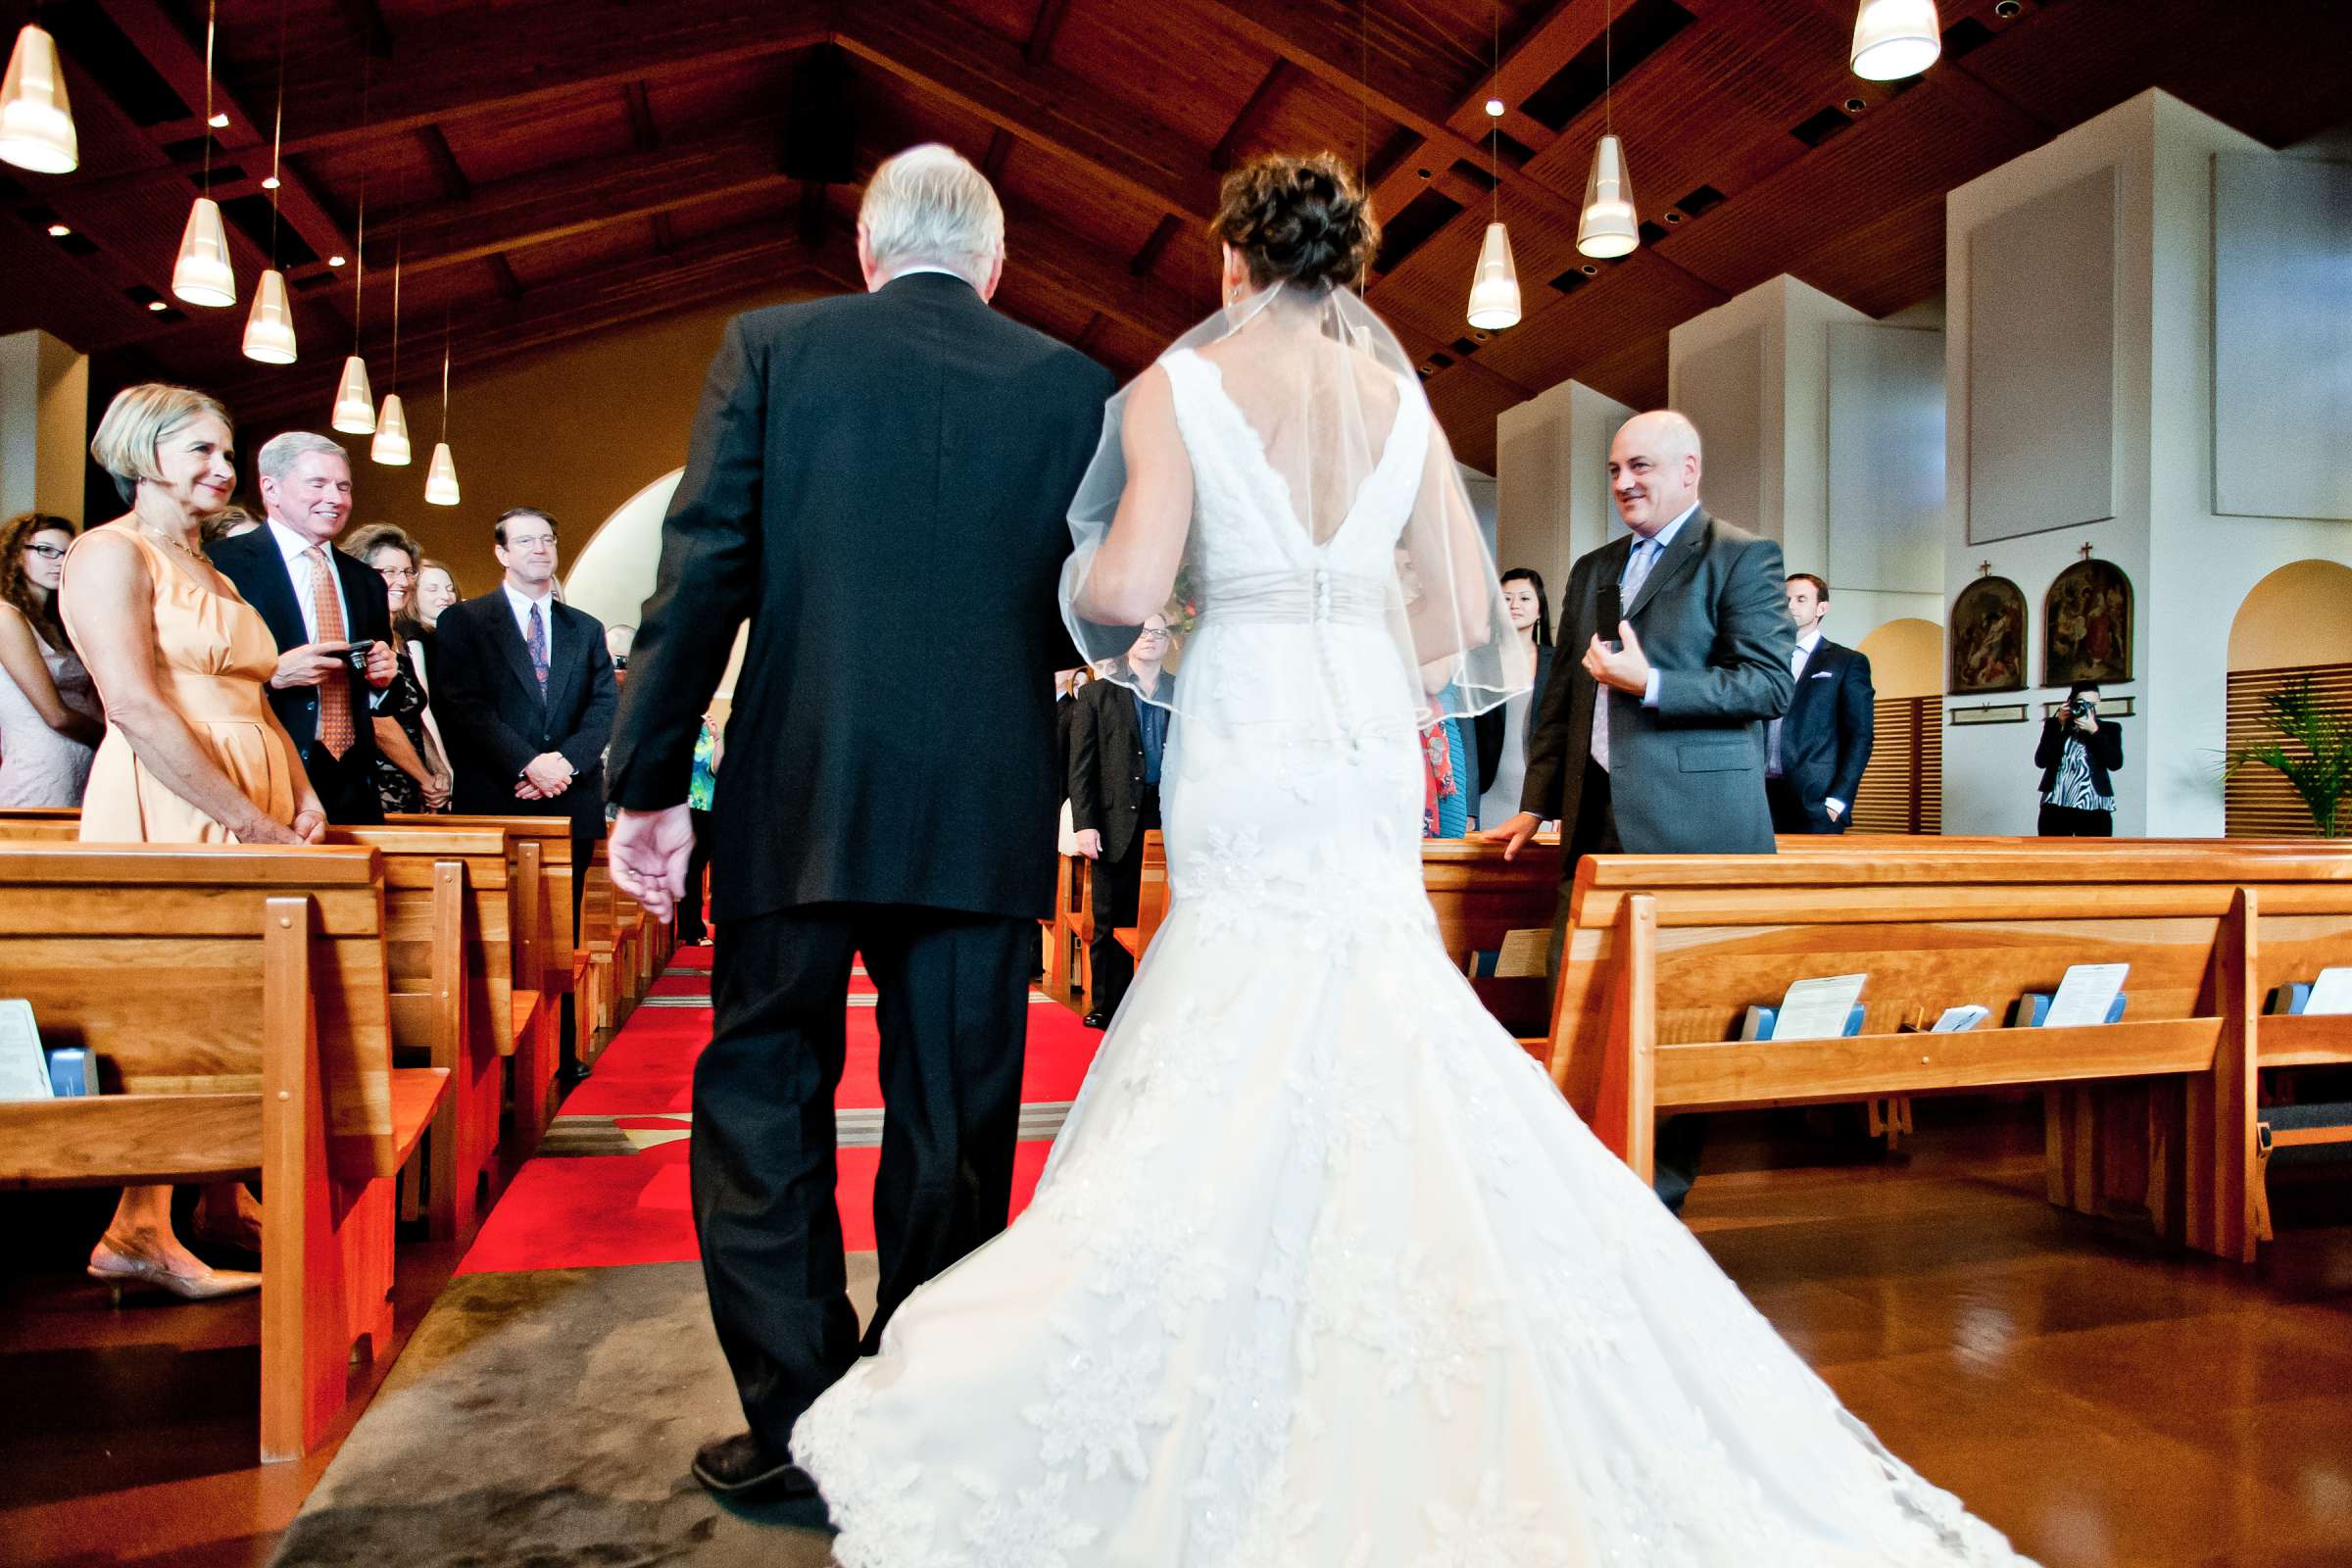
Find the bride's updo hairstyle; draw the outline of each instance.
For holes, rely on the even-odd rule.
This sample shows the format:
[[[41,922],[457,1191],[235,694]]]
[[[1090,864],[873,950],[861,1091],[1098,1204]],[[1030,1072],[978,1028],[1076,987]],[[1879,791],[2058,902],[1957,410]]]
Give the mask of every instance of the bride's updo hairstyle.
[[[1254,289],[1285,281],[1312,291],[1360,285],[1380,243],[1380,228],[1367,196],[1345,164],[1328,152],[1305,156],[1267,154],[1251,160],[1223,180],[1220,210],[1210,225],[1211,238],[1231,247],[1245,259]]]

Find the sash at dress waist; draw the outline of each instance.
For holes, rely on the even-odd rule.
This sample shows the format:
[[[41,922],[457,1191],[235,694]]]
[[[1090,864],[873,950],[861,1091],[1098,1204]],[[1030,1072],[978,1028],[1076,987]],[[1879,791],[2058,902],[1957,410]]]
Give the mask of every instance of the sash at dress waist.
[[[1248,574],[1219,580],[1209,586],[1202,623],[1385,625],[1391,579],[1317,569]]]

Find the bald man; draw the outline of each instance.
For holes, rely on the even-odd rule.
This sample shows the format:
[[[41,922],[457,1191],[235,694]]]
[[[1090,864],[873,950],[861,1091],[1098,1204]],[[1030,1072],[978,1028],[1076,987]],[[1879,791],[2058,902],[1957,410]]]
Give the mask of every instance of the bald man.
[[[1678,411],[1639,414],[1616,433],[1607,461],[1613,498],[1632,534],[1583,556],[1571,570],[1560,608],[1562,657],[1542,698],[1530,742],[1520,813],[1483,836],[1505,842],[1512,857],[1544,819],[1564,823],[1563,889],[1553,951],[1557,953],[1576,862],[1591,853],[1774,853],[1774,827],[1765,790],[1765,725],[1784,714],[1792,701],[1795,630],[1788,610],[1780,546],[1709,515],[1699,501],[1701,447],[1698,430]],[[1677,1116],[1659,1130],[1656,1163],[1659,1196],[1678,1210],[1697,1168],[1700,1120]]]

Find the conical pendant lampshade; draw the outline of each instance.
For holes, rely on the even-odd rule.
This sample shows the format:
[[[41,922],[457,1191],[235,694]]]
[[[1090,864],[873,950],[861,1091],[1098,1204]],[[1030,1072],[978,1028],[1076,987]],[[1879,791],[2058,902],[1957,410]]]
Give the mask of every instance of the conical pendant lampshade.
[[[1857,75],[1870,80],[1893,80],[1918,74],[1928,69],[1940,55],[1940,31],[1935,0],[1863,0],[1858,12],[1850,55],[1851,68]]]
[[[411,445],[401,399],[398,393],[387,393],[383,399],[369,455],[376,464],[387,466],[408,466],[412,460]]]
[[[195,198],[183,235],[172,281],[172,293],[183,302],[203,307],[228,307],[236,302],[236,288],[227,250],[220,209],[210,197]]]
[[[1605,133],[1596,147],[1578,227],[1577,248],[1582,255],[1597,259],[1614,259],[1630,254],[1640,243],[1638,220],[1619,137]]]
[[[71,117],[68,93],[54,40],[44,29],[29,24],[21,28],[8,64],[4,83],[0,85],[0,161],[44,174],[72,172],[78,164],[77,136]]]
[[[242,346],[244,357],[266,364],[284,365],[295,363],[298,351],[283,272],[272,268],[262,274],[249,316]]]
[[[371,434],[376,428],[373,394],[364,360],[358,354],[347,357],[332,412],[331,426],[336,431],[353,434]]]
[[[1521,320],[1522,305],[1514,259],[1505,225],[1495,220],[1487,226],[1469,296],[1467,318],[1473,328],[1494,330],[1513,326]]]
[[[454,467],[454,460],[448,443],[443,441],[436,444],[429,467],[424,494],[425,502],[436,506],[455,507],[461,503],[461,491]]]

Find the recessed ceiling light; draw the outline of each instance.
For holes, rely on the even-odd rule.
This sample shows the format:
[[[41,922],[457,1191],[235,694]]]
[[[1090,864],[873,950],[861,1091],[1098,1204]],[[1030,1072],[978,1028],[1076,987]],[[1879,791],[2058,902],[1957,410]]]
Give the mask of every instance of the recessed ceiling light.
[[[160,299],[148,301],[147,308],[152,312],[161,313],[169,309],[168,303]]]
[[[226,128],[230,122],[229,116],[224,112],[216,112],[209,118],[208,124],[214,128]]]
[[[275,174],[262,178],[261,188],[268,190],[274,190],[280,188],[281,181]]]
[[[330,268],[339,268],[346,265],[346,258],[341,255],[332,255],[327,258],[326,263]]]
[[[1417,176],[1424,181],[1433,177],[1433,170],[1425,167],[1416,169]]]
[[[1849,115],[1857,115],[1865,111],[1868,106],[1865,100],[1858,97],[1849,97],[1842,106]]]
[[[67,237],[73,232],[69,226],[62,222],[54,222],[46,226],[49,236],[60,238]]]
[[[1499,119],[1504,114],[1505,106],[1499,98],[1489,98],[1484,105],[1485,112],[1489,117]]]

